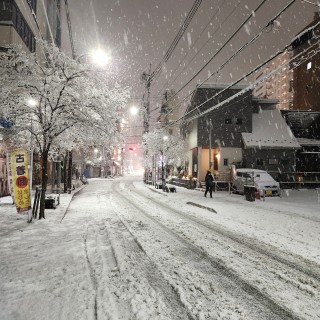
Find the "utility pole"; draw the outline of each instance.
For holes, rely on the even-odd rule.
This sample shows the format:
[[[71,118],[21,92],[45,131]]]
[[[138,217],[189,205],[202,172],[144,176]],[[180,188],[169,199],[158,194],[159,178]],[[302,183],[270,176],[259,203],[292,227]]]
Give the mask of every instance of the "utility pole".
[[[150,99],[151,83],[153,78],[151,72],[151,65],[150,63],[149,73],[145,72],[141,75],[141,79],[145,86],[146,92],[143,97],[144,114],[143,121],[144,133],[148,133],[149,131],[150,108]],[[144,180],[146,183],[149,179],[149,170],[145,170],[145,175]],[[145,156],[147,156],[148,152],[148,150],[145,151]]]
[[[212,132],[212,122],[210,117],[209,122],[209,170],[211,170],[212,162],[212,140],[211,136]],[[208,121],[207,124],[208,126]]]
[[[143,98],[144,109],[144,124],[143,122],[144,128],[144,133],[145,133],[149,132],[149,128],[150,108],[150,95],[152,78],[151,75],[151,65],[150,63],[149,73],[144,72],[141,76],[141,79],[144,84],[146,88],[146,93]]]

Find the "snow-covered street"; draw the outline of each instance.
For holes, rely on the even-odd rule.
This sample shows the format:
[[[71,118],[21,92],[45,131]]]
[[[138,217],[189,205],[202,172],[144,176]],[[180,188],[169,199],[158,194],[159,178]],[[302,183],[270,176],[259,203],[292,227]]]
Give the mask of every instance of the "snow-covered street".
[[[284,190],[281,198],[268,198],[251,202],[245,200],[243,196],[221,191],[214,193],[213,199],[205,198],[200,190],[189,190],[177,187],[177,193],[167,193],[143,183],[141,176],[128,176],[113,180],[101,179],[91,179],[88,185],[73,195],[61,195],[61,204],[56,209],[46,210],[46,219],[34,221],[28,225],[26,215],[18,215],[11,204],[0,200],[0,319],[227,319],[319,319],[320,278],[320,190]]]

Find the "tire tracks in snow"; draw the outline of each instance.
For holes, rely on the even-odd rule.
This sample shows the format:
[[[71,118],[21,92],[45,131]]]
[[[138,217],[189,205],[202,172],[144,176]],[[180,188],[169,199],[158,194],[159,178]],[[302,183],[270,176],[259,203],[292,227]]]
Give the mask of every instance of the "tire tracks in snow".
[[[148,214],[145,209],[141,208],[142,204],[137,205],[118,191],[117,195],[129,202],[132,207],[139,211],[146,218],[150,220],[155,227],[161,230],[162,237],[164,237],[172,242],[175,241],[177,246],[176,255],[180,255],[179,259],[186,259],[197,270],[208,276],[209,278],[199,279],[199,281],[214,283],[218,278],[218,282],[222,282],[226,291],[233,299],[230,299],[214,287],[212,291],[218,291],[217,296],[222,298],[223,302],[228,304],[228,308],[235,310],[229,310],[234,318],[240,317],[244,311],[238,311],[238,305],[234,307],[234,303],[233,298],[238,299],[246,300],[247,309],[260,316],[260,319],[299,319],[289,310],[284,307],[279,305],[269,297],[260,292],[259,290],[239,277],[229,269],[220,261],[209,256],[205,251],[188,241],[180,235],[163,224],[158,220]],[[130,221],[125,223],[127,227],[134,236],[139,245],[146,252],[145,244],[135,233],[130,225]],[[190,314],[197,306],[193,302],[184,298],[184,305],[189,308]],[[197,293],[202,295],[206,301],[207,307],[211,302],[214,309],[214,301],[204,293]],[[179,287],[172,283],[176,292],[183,296],[184,294]],[[216,311],[213,309],[209,318],[213,317]],[[198,312],[192,316],[196,319],[200,316]],[[215,274],[215,280],[208,280],[211,276]],[[221,307],[218,303],[215,307],[218,311]],[[256,301],[259,301],[259,306],[255,305]],[[173,273],[180,274],[173,270]],[[201,292],[201,287],[197,289]],[[246,292],[245,297],[243,292]],[[237,311],[239,313],[236,317]],[[250,312],[245,315],[248,316]]]
[[[272,259],[315,279],[320,282],[320,270],[318,265],[311,261],[301,260],[302,258],[298,255],[290,257],[288,254],[279,251],[279,249],[270,246],[257,241],[257,240],[240,235],[221,227],[211,222],[205,220],[177,210],[153,198],[152,201],[178,215],[184,219],[187,219],[198,224],[203,227],[221,235],[260,254],[264,255]],[[140,196],[144,197],[146,196],[135,190],[131,190]],[[287,258],[283,257],[287,255]]]
[[[93,319],[139,319],[154,318],[166,320],[180,320],[193,319],[187,313],[173,291],[171,287],[163,278],[155,265],[136,244],[127,230],[109,204],[109,194],[104,192],[94,194],[96,204],[90,205],[90,210],[96,213],[86,220],[86,228],[83,235],[84,250],[92,289]],[[108,214],[104,213],[108,206]],[[79,203],[75,206],[79,207]]]
[[[299,317],[282,304],[280,304],[270,296],[238,275],[237,273],[230,269],[220,260],[210,256],[206,250],[192,243],[184,237],[183,237],[159,221],[159,219],[151,215],[143,207],[142,209],[143,203],[140,198],[138,205],[134,203],[126,196],[121,193],[117,193],[122,197],[126,198],[135,208],[154,223],[173,236],[177,238],[191,248],[201,258],[202,255],[211,262],[212,266],[227,277],[232,279],[247,292],[257,298],[271,310],[275,310],[278,315],[282,318],[295,319]],[[186,214],[167,206],[167,205],[153,199],[151,200],[168,210],[172,211],[185,219],[189,219],[194,223],[194,222],[208,229],[208,221],[205,226],[204,222],[196,218],[191,220],[188,214],[186,218]],[[217,230],[210,225],[209,229],[212,231],[217,232],[221,235],[239,243],[239,244],[247,246],[248,243],[242,241],[242,237],[238,238],[229,232],[220,228]],[[295,267],[292,261],[289,262],[285,259],[279,259],[274,254],[269,254],[267,249],[266,255],[263,248],[259,248],[257,249],[254,244],[250,244],[249,248],[256,251],[260,254],[264,254],[273,260],[275,256],[281,263],[285,263],[289,267]],[[297,270],[301,271],[305,271],[313,276],[317,279],[317,273],[315,274],[309,270],[300,266]],[[147,196],[140,194],[137,190],[129,190],[137,194],[145,199]],[[150,198],[144,201],[150,203]]]
[[[140,267],[146,275],[146,277],[150,285],[158,292],[160,291],[165,299],[165,302],[168,308],[172,310],[170,311],[176,313],[168,319],[195,320],[195,319],[188,311],[184,304],[181,300],[179,295],[163,276],[157,265],[154,262],[147,254],[143,247],[135,236],[130,228],[125,221],[121,218],[114,206],[113,200],[111,202],[114,208],[114,212],[118,219],[123,229],[117,227],[115,232],[122,233],[116,237],[124,238],[131,238],[134,240],[126,244],[130,247],[125,248],[135,255],[135,260],[141,261]],[[116,242],[120,243],[119,238]],[[130,237],[127,237],[129,233]],[[116,249],[115,252],[119,252]]]
[[[92,286],[94,291],[94,320],[97,320],[98,318],[98,311],[97,313],[98,307],[98,300],[97,302],[98,296],[98,292],[97,294],[98,288],[98,281],[94,266],[89,257],[88,238],[88,231],[90,227],[88,224],[87,227],[86,232],[83,239],[84,243],[85,253],[87,263]]]

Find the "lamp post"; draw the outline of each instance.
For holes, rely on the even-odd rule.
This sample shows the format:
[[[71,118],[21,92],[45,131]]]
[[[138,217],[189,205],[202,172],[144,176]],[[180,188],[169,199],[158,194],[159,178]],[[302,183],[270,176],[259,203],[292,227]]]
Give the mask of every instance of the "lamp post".
[[[161,157],[162,171],[162,187],[164,191],[165,183],[164,167],[164,150],[165,144],[164,146],[165,142],[163,145],[163,147],[161,151],[160,149],[161,153]],[[163,138],[164,142],[167,141],[168,140],[168,136],[164,136]]]
[[[211,170],[212,162],[212,136],[211,138],[212,130],[212,124],[211,117],[208,122],[207,120],[207,124],[209,127],[209,170]]]
[[[93,64],[99,67],[103,67],[110,63],[112,59],[112,57],[110,53],[105,51],[100,48],[84,53],[77,56],[73,55],[75,60],[80,63],[80,59],[84,57],[89,56],[91,59],[92,64]],[[68,179],[67,179],[70,183],[71,186],[72,172],[72,151],[68,151],[68,157],[70,160],[71,165],[69,165],[68,172]],[[85,170],[84,166],[84,156],[83,151],[82,149],[81,156],[81,178]],[[102,176],[102,163],[104,154],[102,156],[101,165],[101,178]],[[103,153],[104,153],[104,149],[103,148]]]

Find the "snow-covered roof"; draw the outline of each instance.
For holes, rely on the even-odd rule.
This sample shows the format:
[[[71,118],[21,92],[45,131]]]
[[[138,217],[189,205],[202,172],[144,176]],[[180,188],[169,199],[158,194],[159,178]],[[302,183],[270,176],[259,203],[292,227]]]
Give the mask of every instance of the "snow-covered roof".
[[[301,146],[320,146],[320,140],[318,139],[313,139],[301,138],[297,138],[297,140]]]
[[[269,104],[278,104],[279,102],[279,100],[277,99],[262,98],[254,96],[253,95],[252,100],[258,102],[258,103]]]
[[[224,89],[231,85],[230,84],[220,83],[206,83],[199,85],[198,88],[207,89]],[[230,89],[231,89],[241,90],[246,88],[249,86],[246,84],[238,84],[231,86]]]
[[[260,112],[252,115],[252,133],[242,133],[242,137],[244,142],[245,148],[252,148],[256,147],[261,148],[299,148],[301,147],[297,140],[292,133],[289,127],[286,123],[280,112],[276,109],[274,110],[260,110]]]

